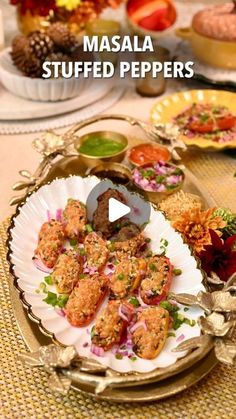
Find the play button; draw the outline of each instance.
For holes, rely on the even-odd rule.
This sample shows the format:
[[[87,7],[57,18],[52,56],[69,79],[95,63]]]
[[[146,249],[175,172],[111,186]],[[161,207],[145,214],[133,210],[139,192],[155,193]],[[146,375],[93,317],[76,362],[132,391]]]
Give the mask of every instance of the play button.
[[[109,210],[108,214],[109,222],[114,222],[126,215],[130,214],[131,210],[127,205],[125,205],[116,199],[112,198],[110,198],[109,201]]]
[[[139,234],[147,225],[150,219],[151,208],[149,202],[145,200],[137,194],[122,185],[118,185],[109,180],[103,180],[100,182],[95,181],[96,183],[94,187],[88,195],[86,203],[87,214],[87,218],[94,231],[98,232],[106,239],[111,240],[125,241],[127,236]]]

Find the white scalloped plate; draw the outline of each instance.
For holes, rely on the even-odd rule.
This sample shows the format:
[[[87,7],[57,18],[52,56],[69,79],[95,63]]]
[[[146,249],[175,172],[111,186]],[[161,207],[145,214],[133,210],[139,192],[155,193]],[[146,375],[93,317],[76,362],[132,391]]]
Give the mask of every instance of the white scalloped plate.
[[[10,243],[10,258],[17,281],[18,286],[22,291],[21,297],[28,306],[29,310],[38,324],[57,339],[61,343],[65,345],[74,345],[81,356],[95,359],[101,363],[119,372],[128,372],[132,371],[143,372],[148,372],[160,367],[166,367],[175,363],[178,357],[185,356],[172,352],[172,349],[178,345],[176,341],[180,335],[184,335],[184,340],[200,335],[200,329],[197,323],[194,327],[184,324],[176,331],[176,337],[169,337],[164,348],[158,357],[152,361],[140,359],[133,361],[126,357],[121,360],[116,358],[111,351],[106,352],[104,357],[98,357],[90,352],[90,348],[83,345],[90,342],[90,331],[94,321],[89,327],[81,328],[72,327],[65,318],[61,317],[54,309],[43,301],[45,294],[38,294],[34,292],[43,280],[45,274],[36,269],[32,261],[32,257],[37,244],[38,233],[41,226],[47,219],[47,210],[54,214],[58,208],[64,208],[68,198],[76,198],[85,203],[89,193],[100,181],[95,177],[82,178],[78,176],[56,180],[50,184],[42,187],[28,198],[25,204],[20,208],[19,213],[15,218],[11,233],[12,239]],[[200,290],[204,290],[202,283],[202,274],[187,245],[183,243],[181,235],[174,230],[161,212],[152,208],[150,221],[145,230],[146,235],[151,238],[151,249],[157,252],[160,246],[160,239],[164,238],[168,240],[167,254],[173,265],[181,269],[183,274],[174,278],[171,290],[176,293],[186,292],[196,295]],[[186,314],[182,308],[183,314],[191,319],[197,320],[203,313],[199,308],[190,308]],[[111,186],[118,189],[125,194],[129,204],[136,200],[136,196],[129,193],[126,188],[114,186],[111,181]]]

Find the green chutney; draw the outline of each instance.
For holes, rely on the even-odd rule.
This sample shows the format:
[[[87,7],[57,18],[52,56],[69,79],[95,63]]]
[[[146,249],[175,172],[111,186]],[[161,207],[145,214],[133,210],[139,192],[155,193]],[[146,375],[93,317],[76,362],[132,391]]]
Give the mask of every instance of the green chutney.
[[[125,147],[121,142],[116,141],[112,139],[106,138],[97,137],[87,138],[79,148],[79,152],[86,155],[98,157],[102,157],[111,156],[116,154],[122,151]]]

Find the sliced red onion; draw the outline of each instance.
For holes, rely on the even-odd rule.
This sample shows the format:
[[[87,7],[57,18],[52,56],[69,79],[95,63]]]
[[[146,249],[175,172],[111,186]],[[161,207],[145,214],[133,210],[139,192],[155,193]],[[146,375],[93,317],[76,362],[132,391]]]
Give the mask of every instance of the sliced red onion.
[[[62,217],[63,211],[62,209],[57,209],[56,214],[56,219],[57,221],[61,221]]]
[[[185,336],[186,335],[182,334],[176,339],[176,343],[177,341],[178,343],[183,341],[185,338]]]
[[[130,329],[130,332],[133,333],[139,328],[141,327],[145,329],[146,330],[147,330],[147,326],[145,321],[139,321],[133,325]]]
[[[120,309],[121,309],[122,314],[126,317],[126,321],[130,321],[134,312],[134,310],[132,306],[128,306],[125,304],[121,304],[119,308]]]
[[[152,290],[148,290],[146,293],[147,298],[148,297],[150,297],[154,296],[154,294]]]
[[[52,272],[52,269],[46,267],[41,260],[37,258],[33,258],[33,262],[36,268],[41,271],[48,274]]]
[[[159,193],[160,192],[165,192],[166,190],[166,188],[164,184],[160,184],[157,189]]]
[[[83,273],[91,275],[93,275],[97,273],[97,268],[93,267],[88,267],[88,265],[85,269],[84,267]]]
[[[122,303],[119,307],[118,312],[119,316],[125,321],[128,322],[128,318],[127,317],[122,311],[123,304],[122,306]]]
[[[64,310],[59,308],[56,308],[54,309],[56,313],[62,317],[65,317],[66,314]]]
[[[86,341],[83,345],[84,348],[88,347],[89,345],[88,341],[87,343]]]
[[[93,344],[91,344],[91,346],[90,351],[97,356],[102,357],[104,356],[104,352],[103,348],[97,346]]]
[[[51,213],[48,209],[47,212],[47,216],[48,222],[50,222],[52,218]]]

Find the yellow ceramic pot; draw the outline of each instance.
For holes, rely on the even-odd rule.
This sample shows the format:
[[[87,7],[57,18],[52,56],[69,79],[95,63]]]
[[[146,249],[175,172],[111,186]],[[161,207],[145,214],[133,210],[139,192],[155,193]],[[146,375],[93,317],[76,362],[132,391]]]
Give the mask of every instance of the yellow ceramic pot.
[[[236,42],[224,41],[217,40],[197,33],[194,29],[190,27],[180,28],[176,29],[176,35],[181,38],[188,41],[191,45],[193,50],[194,55],[200,60],[214,67],[222,68],[227,69],[236,69]]]

